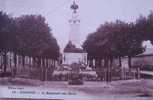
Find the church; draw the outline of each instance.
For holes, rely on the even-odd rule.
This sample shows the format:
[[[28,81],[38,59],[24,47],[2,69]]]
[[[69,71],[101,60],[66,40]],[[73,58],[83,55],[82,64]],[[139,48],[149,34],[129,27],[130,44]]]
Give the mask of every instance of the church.
[[[71,8],[72,12],[72,16],[70,20],[69,21],[70,26],[69,41],[65,47],[63,51],[63,64],[67,65],[71,65],[72,63],[76,63],[87,64],[87,52],[82,49],[80,42],[79,37],[81,34],[79,34],[80,21],[78,17],[78,11],[79,7],[74,0],[73,3],[70,8]]]

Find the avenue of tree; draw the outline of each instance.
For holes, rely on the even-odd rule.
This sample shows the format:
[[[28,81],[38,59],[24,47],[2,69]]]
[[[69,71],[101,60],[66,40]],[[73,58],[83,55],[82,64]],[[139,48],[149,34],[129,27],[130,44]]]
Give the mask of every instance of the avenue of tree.
[[[15,76],[16,71],[18,66],[17,65],[18,57],[19,55],[22,62],[22,66],[25,66],[25,57],[29,57],[29,59],[32,59],[32,67],[41,68],[43,76],[43,81],[45,77],[46,70],[51,70],[52,73],[55,68],[55,62],[59,57],[59,47],[56,40],[53,36],[49,27],[45,20],[45,18],[40,15],[25,15],[18,17],[11,17],[2,11],[0,11],[0,67],[2,67],[4,75],[7,71],[7,67],[11,65],[12,72],[12,76]],[[114,59],[118,59],[120,69],[122,65],[121,60],[124,56],[128,58],[128,64],[130,69],[132,68],[131,61],[132,57],[133,57],[144,52],[145,48],[141,45],[144,40],[150,40],[153,45],[153,11],[148,16],[144,17],[145,16],[141,16],[134,22],[127,23],[123,21],[117,20],[114,22],[107,22],[103,24],[98,28],[96,32],[89,34],[87,38],[83,44],[83,48],[88,54],[89,65],[93,65],[91,60],[95,59],[95,70],[102,70],[105,68],[107,73],[106,81],[111,81],[111,72],[113,68],[113,64],[112,64]],[[10,60],[8,56],[14,57],[13,58],[14,67],[7,62]]]
[[[120,69],[122,65],[121,60],[121,58],[126,57],[128,57],[129,73],[131,70],[131,66],[132,68],[131,62],[131,58],[135,56],[144,52],[145,49],[146,48],[142,46],[142,42],[146,40],[150,40],[153,45],[153,12],[150,12],[150,13],[147,17],[141,16],[134,22],[132,22],[128,23],[123,21],[117,20],[114,22],[107,22],[101,25],[97,30],[97,31],[90,34],[88,36],[83,45],[84,50],[86,50],[88,54],[89,65],[93,65],[92,62],[93,59],[95,59],[95,69],[102,70],[105,68],[107,69],[106,72],[107,72],[106,77],[106,81],[111,81],[111,69],[113,69],[112,63],[114,59],[118,59],[119,63],[119,65]],[[103,60],[103,64],[102,62]]]
[[[46,68],[50,68],[53,70],[54,70],[55,60],[57,60],[59,56],[59,47],[56,40],[53,36],[51,32],[51,30],[45,20],[45,18],[40,15],[25,15],[18,17],[14,18],[1,11],[0,12],[0,59],[1,57],[0,65],[2,68],[5,75],[8,64],[8,56],[12,56],[10,55],[8,55],[8,53],[13,55],[13,58],[14,66],[11,71],[13,76],[15,76],[16,71],[17,65],[17,56],[20,56],[20,60],[22,60],[22,66],[25,66],[25,57],[27,56],[30,58],[28,59],[33,59],[33,66],[38,67],[42,67],[42,70],[45,70]]]

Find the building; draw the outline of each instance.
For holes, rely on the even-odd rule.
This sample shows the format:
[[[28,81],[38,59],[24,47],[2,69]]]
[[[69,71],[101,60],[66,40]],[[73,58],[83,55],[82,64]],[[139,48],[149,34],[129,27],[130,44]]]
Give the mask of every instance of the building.
[[[79,6],[77,5],[75,1],[73,1],[73,3],[70,8],[71,8],[72,12],[72,16],[70,20],[69,21],[70,26],[69,41],[67,45],[65,47],[63,53],[63,64],[70,65],[73,63],[80,63],[87,64],[87,52],[84,51],[81,47],[81,46],[79,38],[80,35],[79,32],[80,21],[78,17],[78,10]]]
[[[132,78],[136,78],[136,75],[138,75],[137,78],[139,77],[139,78],[141,77],[139,76],[144,77],[144,73],[145,71],[145,76],[150,77],[150,76],[153,77],[153,48],[146,48],[144,52],[143,53],[138,55],[134,57],[132,57],[131,62],[132,68],[131,70],[133,74]],[[123,76],[125,80],[128,75],[126,75],[126,72],[130,71],[129,70],[128,62],[128,58],[126,57],[125,56],[122,60],[122,78]],[[143,73],[143,76],[142,75]]]
[[[144,41],[142,44],[143,47],[145,47],[145,51],[141,54],[135,55],[137,56],[132,57],[131,62],[132,66],[135,67],[145,66],[146,65],[153,66],[153,47],[150,41]],[[122,67],[127,68],[127,70],[129,66],[128,65],[128,57],[123,57],[122,60]]]
[[[139,66],[137,67],[142,66],[152,66],[153,68],[153,48],[146,48],[146,49],[143,53],[136,56],[132,58],[132,65],[135,66]]]

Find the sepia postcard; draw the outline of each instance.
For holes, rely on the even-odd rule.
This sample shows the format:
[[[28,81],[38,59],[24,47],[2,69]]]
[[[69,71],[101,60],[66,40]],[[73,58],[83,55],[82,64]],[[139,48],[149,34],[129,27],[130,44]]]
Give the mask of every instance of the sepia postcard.
[[[0,0],[0,100],[153,100],[153,0]]]

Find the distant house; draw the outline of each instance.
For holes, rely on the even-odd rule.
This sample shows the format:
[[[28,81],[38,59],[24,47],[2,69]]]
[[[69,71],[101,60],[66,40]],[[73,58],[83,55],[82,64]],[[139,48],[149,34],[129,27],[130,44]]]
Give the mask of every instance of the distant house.
[[[153,48],[146,48],[145,52],[141,54],[138,55],[132,59],[132,65],[135,66],[153,66]]]
[[[87,64],[87,52],[80,48],[76,48],[74,44],[73,45],[71,41],[70,40],[64,49],[63,54],[63,64],[70,65],[73,63],[80,63]]]
[[[146,48],[146,49],[143,53],[138,55],[134,57],[132,57],[132,62],[131,62],[133,67],[138,67],[149,66],[153,66],[153,48]],[[122,61],[122,65],[124,68],[128,68],[128,58],[126,57],[124,57]]]

